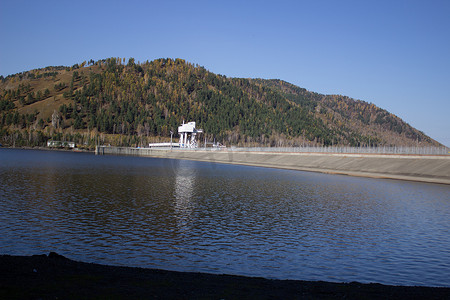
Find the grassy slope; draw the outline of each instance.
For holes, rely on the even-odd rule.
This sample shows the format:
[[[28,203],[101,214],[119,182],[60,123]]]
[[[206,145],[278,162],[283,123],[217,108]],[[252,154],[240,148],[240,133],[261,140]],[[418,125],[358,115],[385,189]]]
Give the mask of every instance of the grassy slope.
[[[16,89],[21,84],[25,85],[30,84],[33,91],[43,91],[47,88],[50,92],[50,95],[46,98],[34,103],[27,105],[21,105],[19,101],[15,101],[14,103],[20,114],[31,114],[37,111],[39,113],[37,117],[44,119],[51,118],[54,110],[58,111],[59,107],[64,104],[68,105],[73,102],[71,99],[67,99],[63,97],[63,93],[69,90],[68,86],[71,80],[74,71],[60,70],[55,78],[51,77],[36,79],[24,79],[20,81],[0,83],[0,89]],[[83,71],[86,75],[92,72],[97,73],[101,72],[100,67],[96,66],[90,66],[78,71]],[[54,86],[59,83],[63,83],[67,84],[67,87],[59,91],[55,91]],[[80,82],[76,81],[74,84],[74,90],[80,89]]]

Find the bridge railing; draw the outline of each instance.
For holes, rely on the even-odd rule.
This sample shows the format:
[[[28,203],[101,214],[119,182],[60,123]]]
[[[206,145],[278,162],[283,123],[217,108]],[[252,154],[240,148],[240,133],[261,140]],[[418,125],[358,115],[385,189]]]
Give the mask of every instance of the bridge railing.
[[[294,153],[338,153],[361,154],[401,154],[424,155],[450,155],[450,148],[446,147],[434,147],[430,146],[426,147],[403,147],[405,146],[393,147],[384,146],[376,147],[339,147],[335,146],[331,147],[318,147],[307,146],[303,147],[228,147],[224,148],[214,147],[208,147],[188,148],[170,147],[140,148],[140,149],[149,151],[156,150],[166,150],[177,151],[181,150],[186,151],[220,151],[243,152],[271,152]],[[119,147],[119,148],[136,149],[136,148]],[[106,147],[104,146],[99,146],[99,148]]]

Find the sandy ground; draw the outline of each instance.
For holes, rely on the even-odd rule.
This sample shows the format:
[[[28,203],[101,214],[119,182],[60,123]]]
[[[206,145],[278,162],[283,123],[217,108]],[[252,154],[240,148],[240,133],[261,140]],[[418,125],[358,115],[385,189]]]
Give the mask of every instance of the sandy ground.
[[[0,299],[7,299],[450,299],[450,288],[418,287],[390,286],[378,284],[314,282],[306,281],[282,280],[272,280],[261,278],[252,278],[239,276],[176,272],[162,270],[107,266],[73,261],[53,252],[48,255],[20,256],[0,255]]]

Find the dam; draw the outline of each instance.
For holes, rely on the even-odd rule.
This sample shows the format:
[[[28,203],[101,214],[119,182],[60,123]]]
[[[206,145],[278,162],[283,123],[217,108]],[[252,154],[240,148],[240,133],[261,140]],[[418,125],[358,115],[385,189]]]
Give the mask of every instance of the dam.
[[[112,147],[108,146],[97,146],[95,151],[96,155],[124,155],[202,161],[206,162],[232,164],[307,171],[355,176],[404,180],[444,184],[450,184],[450,155],[446,154],[423,155],[415,154],[358,153],[309,152],[285,152],[273,150],[269,148],[263,150],[245,151],[235,148],[203,148],[189,149]]]

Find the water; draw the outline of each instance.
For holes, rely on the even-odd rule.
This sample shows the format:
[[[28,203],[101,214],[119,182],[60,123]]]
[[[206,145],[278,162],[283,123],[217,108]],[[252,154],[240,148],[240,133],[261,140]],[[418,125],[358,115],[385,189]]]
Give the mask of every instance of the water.
[[[71,259],[104,264],[232,274],[283,279],[318,280],[342,282],[358,281],[402,285],[450,286],[450,186],[388,180],[361,178],[295,171],[188,161],[150,158],[106,156],[79,153],[0,149],[0,254],[31,255],[55,251]]]

